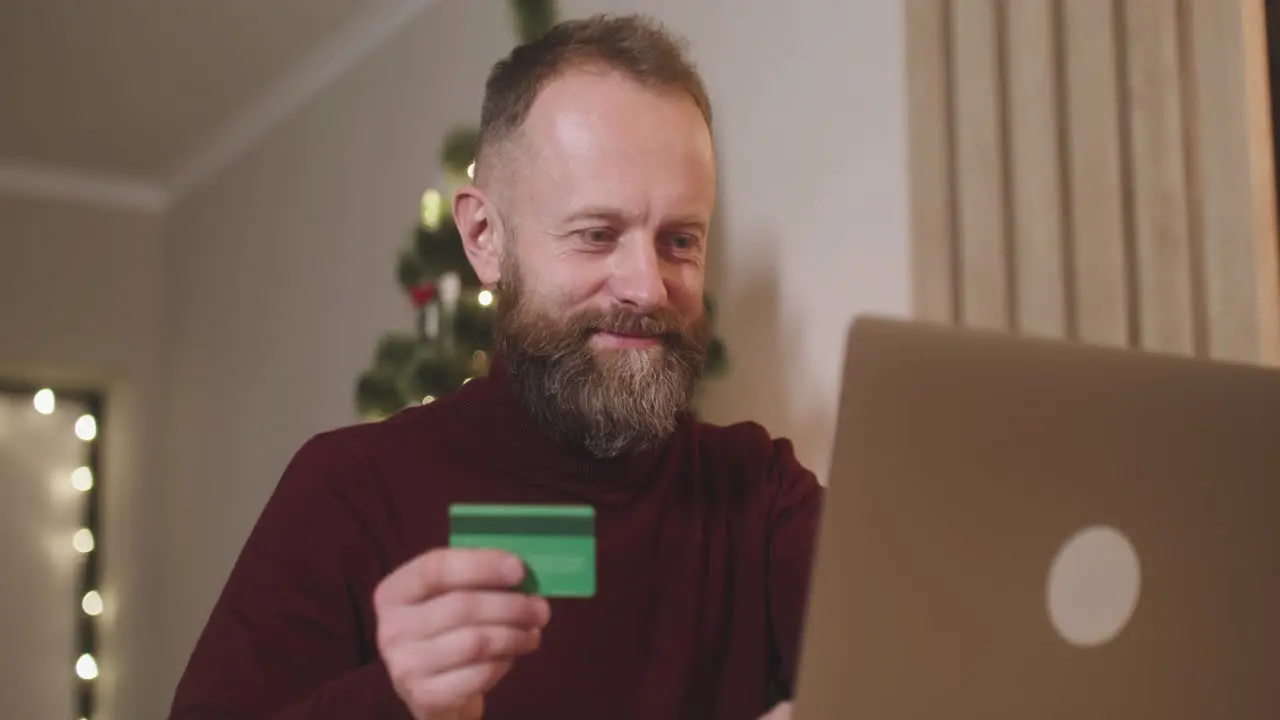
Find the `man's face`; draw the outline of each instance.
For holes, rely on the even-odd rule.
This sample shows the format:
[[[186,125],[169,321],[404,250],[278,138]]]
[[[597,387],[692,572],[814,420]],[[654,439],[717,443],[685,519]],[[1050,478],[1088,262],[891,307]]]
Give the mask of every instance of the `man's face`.
[[[715,198],[715,162],[710,133],[695,103],[685,96],[648,90],[617,74],[576,72],[555,80],[539,96],[504,167],[518,168],[507,178],[502,210],[508,224],[502,246],[498,340],[519,389],[540,419],[560,436],[582,443],[599,456],[613,456],[644,447],[668,435],[688,403],[704,363],[709,332],[703,306],[706,241]]]

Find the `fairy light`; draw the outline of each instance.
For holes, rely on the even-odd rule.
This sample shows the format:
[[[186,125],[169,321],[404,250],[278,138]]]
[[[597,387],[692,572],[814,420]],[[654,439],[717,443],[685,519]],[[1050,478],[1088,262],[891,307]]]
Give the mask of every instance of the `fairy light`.
[[[426,189],[421,196],[421,224],[431,230],[438,229],[441,224],[443,215],[443,196],[437,189]]]
[[[82,509],[81,523],[68,540],[74,554],[78,579],[74,602],[75,647],[68,649],[67,663],[77,679],[73,719],[88,720],[97,714],[97,684],[101,671],[98,659],[98,623],[107,609],[101,590],[101,546],[100,501],[101,431],[99,419],[102,415],[103,398],[97,393],[65,388],[35,387],[5,382],[0,378],[0,393],[28,397],[34,412],[53,417],[60,404],[84,408],[74,421],[71,430],[84,448],[85,458],[82,464],[69,471],[66,477]]]
[[[81,602],[81,607],[85,614],[94,617],[101,615],[105,608],[105,605],[101,595],[97,590],[91,590],[84,595]]]
[[[97,426],[96,419],[90,414],[85,414],[78,418],[74,428],[76,436],[81,440],[87,442],[93,441],[97,435]]]
[[[77,676],[82,680],[91,681],[97,679],[99,672],[98,664],[92,654],[84,653],[77,660],[75,664],[75,671]]]
[[[81,466],[72,471],[70,475],[70,483],[73,489],[80,492],[87,492],[93,488],[93,474],[91,469],[87,466]]]
[[[49,415],[53,413],[56,408],[56,397],[54,392],[50,389],[44,388],[35,393],[33,400],[33,405],[37,412],[43,415]]]
[[[480,306],[485,307],[492,305],[494,298],[493,293],[489,290],[485,289],[480,291],[477,296],[477,301]]]
[[[89,528],[81,528],[73,535],[73,546],[80,554],[87,554],[91,552],[95,549],[95,542],[94,535]]]

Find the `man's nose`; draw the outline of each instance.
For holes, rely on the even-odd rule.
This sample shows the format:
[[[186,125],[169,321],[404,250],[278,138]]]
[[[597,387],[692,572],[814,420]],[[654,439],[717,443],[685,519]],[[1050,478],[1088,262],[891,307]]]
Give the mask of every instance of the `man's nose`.
[[[634,242],[624,243],[616,249],[611,259],[613,263],[611,283],[612,292],[617,300],[643,310],[647,310],[664,305],[667,298],[663,264],[654,243],[649,237],[641,241],[638,237]]]

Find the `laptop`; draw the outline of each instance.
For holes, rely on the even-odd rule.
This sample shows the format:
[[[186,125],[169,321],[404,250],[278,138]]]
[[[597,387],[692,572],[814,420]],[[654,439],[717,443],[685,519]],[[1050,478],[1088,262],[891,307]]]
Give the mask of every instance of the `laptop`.
[[[795,714],[798,720],[1050,720],[1119,719],[1210,720],[1280,719],[1280,373],[1272,370],[864,316],[851,327],[828,492],[818,544],[797,680]]]

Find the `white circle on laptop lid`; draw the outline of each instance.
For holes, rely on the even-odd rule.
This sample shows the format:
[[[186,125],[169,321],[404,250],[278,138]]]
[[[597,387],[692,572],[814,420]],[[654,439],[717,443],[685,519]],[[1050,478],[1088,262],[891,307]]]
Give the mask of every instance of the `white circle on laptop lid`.
[[[1092,526],[1081,530],[1068,539],[1059,550],[1050,567],[1047,586],[1047,601],[1049,618],[1054,628],[1065,641],[1077,647],[1098,647],[1111,641],[1121,633],[1132,617],[1137,607],[1141,582],[1139,558],[1133,545],[1124,534],[1112,527]]]

